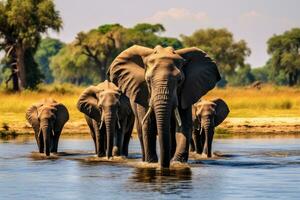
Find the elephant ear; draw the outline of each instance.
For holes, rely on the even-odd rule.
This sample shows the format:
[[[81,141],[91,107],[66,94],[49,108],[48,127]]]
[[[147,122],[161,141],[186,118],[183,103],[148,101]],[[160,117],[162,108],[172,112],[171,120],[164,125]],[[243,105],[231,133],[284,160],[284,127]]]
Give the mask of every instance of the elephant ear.
[[[142,46],[134,45],[119,54],[112,63],[108,71],[108,75],[113,83],[117,85],[122,92],[128,97],[133,100],[137,103],[144,106],[148,106],[148,90],[147,85],[145,79],[145,68],[143,59],[147,56],[153,52],[153,49],[144,47]]]
[[[181,98],[181,105],[183,109],[187,108],[198,101],[198,100],[210,90],[214,88],[216,84],[221,78],[216,63],[203,51],[195,47],[187,48],[174,51],[182,57],[187,61],[182,68],[185,75],[185,80],[182,85],[180,90]]]
[[[91,118],[97,121],[100,121],[101,119],[101,112],[97,104],[98,103],[97,92],[99,92],[100,91],[98,86],[91,86],[89,87],[82,92],[84,93],[81,94],[77,103],[77,107],[79,111],[85,114]]]
[[[36,104],[34,105],[33,105],[27,109],[26,114],[26,119],[32,127],[33,128],[35,133],[38,133],[39,132],[40,124],[39,126],[38,112],[38,108],[39,106],[40,108],[41,104]]]
[[[61,131],[63,128],[65,124],[69,119],[69,114],[67,109],[63,104],[59,103],[57,103],[56,105],[55,103],[56,112],[55,110],[56,115],[56,119],[54,124],[54,128],[56,132],[61,132]]]
[[[230,111],[228,105],[223,100],[218,98],[218,99],[211,100],[216,104],[215,110],[216,112],[215,119],[215,126],[217,126],[223,122],[228,115]]]

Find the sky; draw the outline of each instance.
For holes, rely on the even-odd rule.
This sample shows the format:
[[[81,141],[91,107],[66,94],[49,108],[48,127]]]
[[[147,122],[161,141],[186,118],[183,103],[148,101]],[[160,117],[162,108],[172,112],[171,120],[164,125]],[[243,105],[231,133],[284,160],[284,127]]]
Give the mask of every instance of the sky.
[[[281,34],[285,31],[295,27],[300,27],[300,0],[149,0],[145,1],[141,0],[55,0],[56,8],[60,11],[64,24],[64,28],[59,33],[49,32],[49,36],[54,37],[66,42],[71,42],[79,31],[87,31],[102,24],[119,23],[126,27],[130,27],[142,22],[155,23],[162,23],[166,29],[165,36],[170,36],[177,37],[181,34],[188,35],[192,34],[197,29],[210,27],[215,28],[226,28],[233,33],[236,40],[244,39],[252,51],[251,56],[245,60],[254,67],[263,66],[268,59],[266,40],[275,34]]]

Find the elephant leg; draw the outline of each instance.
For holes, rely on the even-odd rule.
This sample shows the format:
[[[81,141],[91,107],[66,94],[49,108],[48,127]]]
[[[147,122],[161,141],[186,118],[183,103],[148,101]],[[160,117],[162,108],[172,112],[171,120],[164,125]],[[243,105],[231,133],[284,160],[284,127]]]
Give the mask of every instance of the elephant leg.
[[[190,150],[191,152],[195,152],[196,151],[195,142],[195,133],[196,135],[195,131],[197,130],[194,130],[192,134],[192,137],[190,143]]]
[[[98,124],[96,123],[93,124],[97,127],[94,127],[95,134],[96,146],[96,153],[98,157],[102,157],[106,155],[105,152],[106,154],[105,148],[106,150],[105,145],[104,137],[105,133],[105,126],[101,126],[103,127],[99,130]]]
[[[95,154],[99,153],[97,151],[97,147],[96,136],[95,129],[97,129],[97,124],[95,120],[93,120],[87,116],[85,114],[85,118],[90,130],[90,134],[93,140],[95,150]]]
[[[182,131],[176,133],[176,150],[175,154],[172,159],[172,161],[186,162],[188,161],[189,151],[189,146],[191,137],[192,125],[192,114],[191,107],[190,107],[186,109],[179,109],[179,113],[181,117],[182,123]]]
[[[39,138],[39,145],[40,143],[39,149],[39,153],[44,153],[44,142],[43,135],[44,134],[40,133]]]
[[[174,155],[176,150],[176,119],[174,115],[174,113],[171,117],[171,122],[170,135],[171,133],[170,138],[171,136],[170,143],[171,150],[170,152],[171,154],[170,155],[171,159]]]
[[[199,155],[201,153],[202,154],[204,150],[204,148],[206,141],[206,137],[204,129],[201,129],[200,135],[200,139],[201,143],[200,141],[201,149],[199,151]]]
[[[128,127],[125,134],[124,133],[123,147],[122,151],[124,156],[128,157],[128,149],[130,140],[132,133],[132,132],[134,125],[134,118],[130,119],[128,121]]]
[[[122,155],[123,142],[124,138],[124,134],[125,130],[124,131],[124,126],[122,123],[122,127],[121,130],[116,130],[116,133],[114,139],[113,155],[114,156],[118,156]]]
[[[214,132],[214,128],[210,127],[207,132],[204,133],[206,133],[205,136],[206,138],[204,148],[204,154],[208,156],[206,157],[212,157],[212,145]]]
[[[157,130],[156,127],[155,120],[153,120],[153,116],[154,117],[151,113],[151,115],[147,121],[143,126],[143,139],[145,151],[145,161],[151,163],[158,162],[158,159],[156,149]]]
[[[59,132],[55,132],[57,133],[54,133],[52,141],[53,141],[52,144],[51,152],[53,153],[57,153],[58,149],[59,138],[61,133]]]
[[[140,143],[142,155],[142,161],[145,161],[145,153],[143,140],[142,125],[140,119],[139,121],[138,106],[136,103],[132,102],[130,102],[135,116],[136,128],[138,136]]]
[[[35,133],[35,137],[39,151],[40,151],[41,147],[40,148],[41,145],[40,140],[38,134],[39,133]]]
[[[200,130],[195,130],[193,133],[192,138],[191,140],[194,145],[196,153],[201,154],[203,150],[202,141],[201,135],[200,134]]]

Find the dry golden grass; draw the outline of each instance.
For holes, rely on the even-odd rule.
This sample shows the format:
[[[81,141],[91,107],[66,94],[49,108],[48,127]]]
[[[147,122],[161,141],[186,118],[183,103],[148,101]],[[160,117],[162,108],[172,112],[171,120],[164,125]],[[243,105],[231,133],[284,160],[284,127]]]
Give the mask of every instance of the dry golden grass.
[[[76,107],[76,103],[81,92],[85,88],[81,87],[76,87],[69,85],[62,85],[60,86],[56,85],[51,86],[44,86],[37,91],[25,91],[21,93],[15,93],[3,92],[5,91],[0,92],[0,126],[3,126],[4,123],[8,125],[9,127],[13,126],[24,127],[26,122],[25,117],[25,112],[29,106],[36,102],[37,102],[44,98],[52,98],[64,104],[68,108],[70,116],[70,122],[74,122],[79,121],[83,119],[83,115],[78,111]]]
[[[237,88],[239,87],[231,88],[231,87],[224,89],[215,89],[209,92],[204,98],[206,99],[210,99],[219,97],[224,99],[228,104],[231,111],[229,117],[296,117],[300,116],[300,88],[279,87],[270,85],[264,85],[260,90],[252,88],[243,87]]]
[[[249,88],[237,88],[215,89],[208,93],[204,98],[209,99],[217,97],[223,98],[229,105],[231,111],[229,117],[300,117],[300,88],[276,87],[277,86],[266,85],[260,90]],[[79,123],[77,122],[84,123],[82,114],[76,108],[76,103],[79,95],[84,88],[82,87],[76,87],[69,85],[54,85],[50,86],[43,86],[39,91],[26,91],[16,94],[0,91],[0,128],[1,130],[4,123],[11,127],[24,127],[26,122],[25,119],[25,111],[30,105],[46,97],[51,97],[67,106],[70,114],[70,122]]]

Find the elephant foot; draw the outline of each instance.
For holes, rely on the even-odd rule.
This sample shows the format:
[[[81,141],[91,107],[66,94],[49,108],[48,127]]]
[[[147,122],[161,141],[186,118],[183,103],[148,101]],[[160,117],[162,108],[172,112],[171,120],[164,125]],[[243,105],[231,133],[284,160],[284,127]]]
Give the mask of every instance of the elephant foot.
[[[105,157],[107,155],[104,153],[99,153],[94,156],[98,157]]]
[[[148,157],[145,162],[150,163],[157,163],[158,161],[158,160],[157,156],[152,156],[154,157]]]
[[[179,154],[175,154],[171,161],[172,162],[179,162],[183,163],[188,161],[188,153],[183,153]]]
[[[177,161],[171,161],[171,165],[170,163],[171,168],[175,168],[179,169],[180,168],[190,168],[188,164],[189,163]]]
[[[113,156],[120,156],[120,151],[118,147],[113,147],[113,148],[112,152]]]

